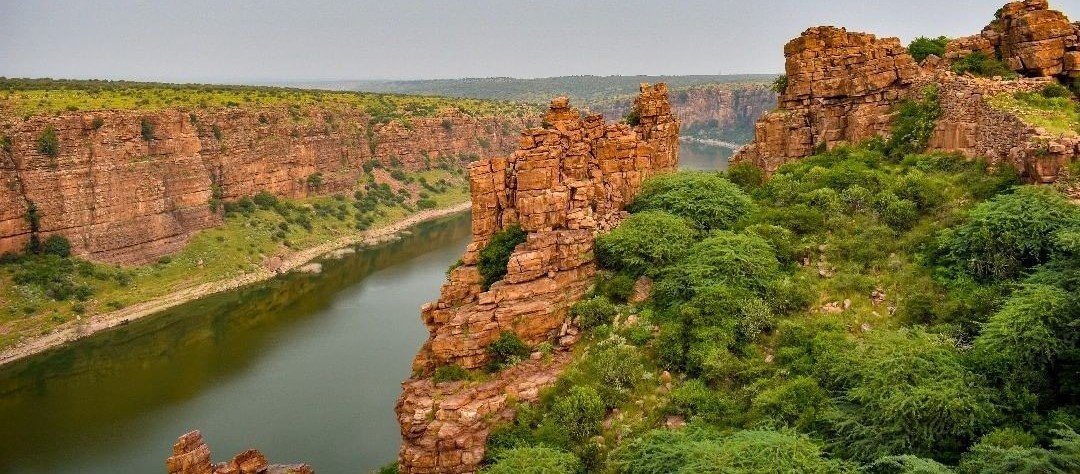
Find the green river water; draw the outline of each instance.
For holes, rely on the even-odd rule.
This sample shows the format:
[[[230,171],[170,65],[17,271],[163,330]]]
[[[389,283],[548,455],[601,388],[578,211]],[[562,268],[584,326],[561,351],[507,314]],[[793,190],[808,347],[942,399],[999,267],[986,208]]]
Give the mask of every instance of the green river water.
[[[320,473],[368,472],[395,458],[400,436],[392,410],[403,379],[409,375],[411,359],[427,335],[419,319],[419,306],[436,298],[447,267],[461,255],[471,233],[467,214],[418,225],[409,237],[324,263],[320,275],[290,273],[262,283],[204,298],[0,369],[0,473],[161,473],[176,437],[192,429],[201,429],[218,462],[252,446],[262,450],[272,462],[308,462]],[[687,169],[724,169],[730,152],[725,149],[683,143],[680,162]]]

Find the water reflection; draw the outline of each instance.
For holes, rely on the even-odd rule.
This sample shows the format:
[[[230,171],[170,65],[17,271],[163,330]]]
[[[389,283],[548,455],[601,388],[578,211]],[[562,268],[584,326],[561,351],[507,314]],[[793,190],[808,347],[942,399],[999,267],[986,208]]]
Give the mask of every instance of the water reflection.
[[[0,450],[0,472],[159,472],[176,436],[191,428],[202,428],[219,460],[248,447],[261,448],[273,460],[311,462],[319,472],[364,472],[394,457],[399,436],[392,410],[401,379],[408,375],[411,358],[427,334],[418,319],[418,306],[436,296],[447,265],[458,257],[469,237],[469,218],[463,216],[418,226],[411,237],[326,263],[320,276],[292,274],[246,288],[205,298],[0,370]]]
[[[680,168],[686,170],[727,170],[728,160],[733,156],[734,151],[727,148],[686,141],[680,141],[679,160]]]

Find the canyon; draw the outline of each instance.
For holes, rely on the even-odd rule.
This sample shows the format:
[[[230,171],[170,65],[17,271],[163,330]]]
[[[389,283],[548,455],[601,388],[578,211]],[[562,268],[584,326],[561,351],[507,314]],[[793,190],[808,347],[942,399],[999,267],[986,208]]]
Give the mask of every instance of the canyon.
[[[834,27],[813,27],[784,46],[787,87],[778,99],[779,107],[756,123],[754,141],[735,155],[733,163],[747,162],[773,173],[781,164],[847,143],[888,136],[895,109],[903,101],[917,97],[929,86],[937,89],[943,111],[929,142],[932,150],[986,158],[991,165],[1010,164],[1029,182],[1055,182],[1068,163],[1080,156],[1080,141],[1076,137],[1055,135],[1025,122],[1013,114],[989,106],[985,101],[996,95],[1039,90],[1058,78],[1066,80],[1080,79],[1080,25],[1071,22],[1060,12],[1050,9],[1047,0],[1027,0],[1009,3],[999,11],[998,17],[978,35],[949,41],[944,58],[931,56],[918,65],[897,38],[884,38]],[[991,57],[1000,51],[1005,65],[1023,76],[1014,80],[984,79],[953,73],[948,66],[977,50]]]
[[[518,148],[511,156],[482,159],[470,165],[473,212],[473,238],[462,259],[462,264],[451,270],[438,300],[422,307],[422,319],[431,334],[413,361],[414,377],[405,382],[396,409],[403,439],[398,467],[402,473],[474,473],[482,460],[488,430],[497,422],[512,418],[515,404],[536,400],[541,390],[552,383],[570,360],[569,350],[580,334],[568,316],[569,306],[587,293],[596,271],[592,250],[596,233],[613,228],[624,217],[624,209],[649,176],[676,170],[680,121],[672,114],[666,84],[643,85],[634,106],[639,122],[607,124],[599,113],[583,116],[564,97],[554,99],[544,119],[545,128],[531,128],[522,132]],[[530,346],[551,342],[552,354],[534,353],[527,361],[497,374],[485,382],[436,382],[430,377],[438,366],[456,365],[465,369],[479,369],[490,359],[486,347],[508,330]],[[498,231],[519,225],[527,239],[511,253],[505,277],[485,289],[478,265],[479,253]]]
[[[503,116],[476,117],[451,109],[434,116],[379,122],[360,108],[311,106],[300,109],[274,106],[155,110],[111,110],[9,118],[2,126],[7,145],[0,157],[0,253],[21,251],[31,237],[30,208],[36,211],[41,240],[55,233],[69,238],[73,253],[92,260],[123,264],[147,263],[180,249],[195,232],[222,223],[222,215],[210,206],[213,201],[231,201],[263,191],[290,198],[350,192],[356,187],[366,161],[375,160],[386,168],[399,167],[410,172],[446,163],[458,166],[477,156],[508,153],[516,144],[516,134],[534,118]],[[60,147],[54,157],[40,151],[39,138],[45,130],[54,130]]]

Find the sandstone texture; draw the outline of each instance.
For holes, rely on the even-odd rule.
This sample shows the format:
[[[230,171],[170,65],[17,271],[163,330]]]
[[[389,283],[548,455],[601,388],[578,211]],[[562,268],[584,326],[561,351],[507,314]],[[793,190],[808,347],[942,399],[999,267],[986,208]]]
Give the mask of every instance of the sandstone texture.
[[[262,453],[255,449],[251,449],[238,454],[231,461],[214,464],[211,459],[211,452],[203,437],[199,431],[192,431],[180,437],[173,448],[173,455],[166,460],[166,469],[169,474],[314,474],[313,468],[305,464],[292,464],[288,465],[270,464]]]
[[[785,46],[787,88],[779,98],[779,109],[762,119],[756,125],[754,142],[740,150],[732,162],[750,162],[772,173],[782,164],[811,154],[819,147],[830,148],[844,142],[856,142],[887,133],[890,127],[892,108],[905,94],[920,74],[920,69],[898,38],[879,38],[870,34],[850,32],[842,28],[824,26],[811,28]]]
[[[995,20],[979,34],[949,41],[944,58],[930,57],[919,67],[896,38],[879,39],[871,35],[830,27],[811,28],[785,46],[787,88],[779,99],[779,108],[757,122],[754,142],[740,150],[731,162],[749,162],[771,173],[782,164],[843,143],[856,143],[876,136],[887,137],[896,105],[932,85],[938,89],[943,112],[930,143],[931,150],[960,153],[971,158],[986,158],[992,164],[1012,165],[1030,182],[1054,182],[1068,163],[1080,156],[1075,137],[1054,136],[1027,124],[1012,113],[992,108],[986,101],[998,94],[1040,90],[1052,81],[1070,81],[1080,77],[1080,27],[1059,11],[1050,10],[1046,0],[1026,0],[1007,4],[998,13]],[[1017,80],[985,79],[953,75],[948,66],[974,52],[1000,57],[1006,65],[1023,77]]]
[[[438,301],[425,305],[421,315],[430,335],[414,361],[414,378],[405,382],[397,410],[404,437],[399,460],[402,473],[473,473],[482,458],[486,436],[491,424],[513,413],[505,411],[508,390],[516,401],[534,401],[539,389],[555,380],[569,356],[564,351],[577,340],[577,329],[567,316],[569,306],[587,293],[596,270],[593,249],[595,233],[614,227],[625,216],[624,208],[638,192],[643,181],[651,175],[672,171],[677,167],[679,122],[672,114],[666,85],[643,85],[635,106],[641,121],[633,126],[625,123],[605,124],[600,114],[583,116],[563,98],[554,99],[544,119],[545,128],[529,128],[521,134],[518,150],[509,156],[478,160],[470,166],[473,209],[473,237],[460,266],[451,271]],[[467,369],[479,368],[489,360],[485,348],[504,331],[512,331],[530,346],[550,341],[556,350],[552,361],[534,360],[500,374],[490,383],[450,387],[452,396],[426,379],[438,366],[456,364]],[[478,254],[495,232],[517,224],[527,233],[527,240],[512,252],[505,277],[485,291],[477,266]],[[497,413],[494,419],[476,413]]]
[[[458,157],[503,154],[516,147],[516,134],[529,119],[500,117],[473,117],[452,110],[440,116],[412,118],[408,127],[399,122],[375,123],[361,110],[312,107],[299,111],[284,107],[183,110],[71,112],[55,116],[34,116],[2,122],[2,134],[11,140],[10,150],[0,150],[0,253],[21,250],[31,236],[27,212],[31,202],[40,215],[41,238],[60,233],[71,240],[74,252],[87,258],[114,263],[143,263],[180,249],[194,232],[221,223],[221,216],[210,210],[209,201],[217,194],[226,201],[267,191],[286,198],[351,190],[357,183],[364,162],[375,159],[387,166],[397,162],[405,170],[416,170]],[[38,152],[38,139],[49,126],[55,130],[61,147],[55,158]],[[141,131],[144,120],[152,124],[153,138],[145,140]],[[306,178],[319,173],[322,185],[313,189]]]

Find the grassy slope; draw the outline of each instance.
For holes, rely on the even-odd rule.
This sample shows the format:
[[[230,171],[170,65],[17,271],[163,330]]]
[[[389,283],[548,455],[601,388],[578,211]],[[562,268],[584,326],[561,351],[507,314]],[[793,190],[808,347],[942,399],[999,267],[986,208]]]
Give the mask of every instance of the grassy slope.
[[[1049,98],[1033,93],[999,94],[988,101],[994,107],[1011,112],[1028,124],[1045,129],[1049,133],[1060,136],[1075,136],[1080,135],[1080,105],[1074,100],[1065,97]]]

